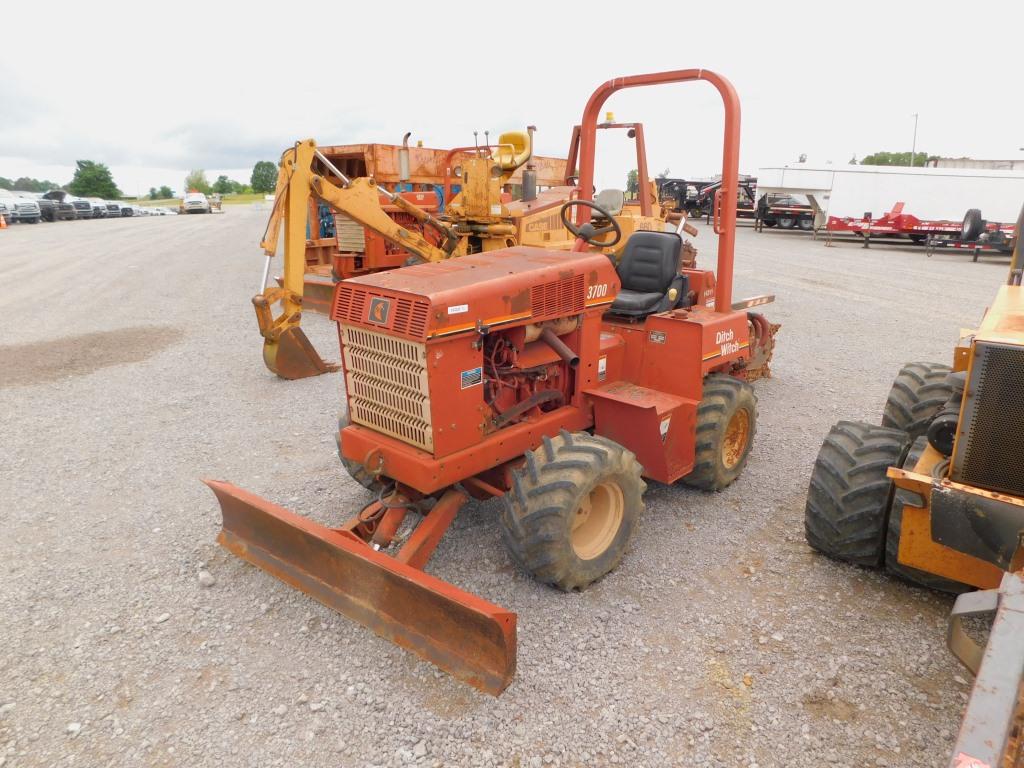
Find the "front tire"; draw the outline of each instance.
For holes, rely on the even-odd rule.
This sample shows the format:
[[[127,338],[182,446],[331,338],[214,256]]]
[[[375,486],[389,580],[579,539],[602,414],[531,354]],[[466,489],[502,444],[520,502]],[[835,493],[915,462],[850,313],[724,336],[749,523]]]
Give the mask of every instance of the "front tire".
[[[515,561],[536,579],[565,591],[584,588],[614,569],[622,559],[632,532],[644,507],[642,496],[646,486],[641,477],[641,468],[633,453],[613,441],[586,433],[562,432],[554,438],[544,437],[541,447],[526,454],[525,466],[514,473],[512,489],[503,496],[504,506],[501,517],[502,536]]]
[[[952,393],[952,388],[947,382],[947,377],[952,369],[949,365],[926,362],[912,362],[904,365],[894,380],[883,411],[882,426],[903,431],[909,434],[912,441],[926,432],[929,424],[942,408]]]
[[[896,487],[888,520],[885,548],[885,567],[888,572],[911,583],[930,589],[955,594],[973,590],[974,587],[901,564],[898,557],[903,510],[905,505],[920,506],[921,501],[916,493]],[[928,445],[928,437],[922,436],[916,439],[901,466],[902,469],[913,470]]]
[[[338,418],[338,430],[336,434],[337,451],[341,463],[352,479],[373,493],[378,494],[384,489],[386,484],[376,476],[370,473],[362,463],[347,458],[343,455],[341,431],[350,424],[350,417],[347,411]]]
[[[746,382],[726,374],[712,374],[705,379],[703,396],[697,411],[695,462],[692,472],[681,480],[686,484],[706,491],[720,491],[736,480],[742,472],[748,459],[756,432],[757,400],[753,388]]]
[[[900,466],[909,448],[910,440],[906,433],[860,422],[842,421],[833,427],[823,443],[812,471],[805,510],[805,537],[810,546],[830,557],[864,566],[875,567],[882,565],[885,543],[886,520],[893,493],[893,485],[886,475],[889,466]]]
[[[787,215],[777,217],[777,222],[778,226],[782,229],[791,229],[795,226],[796,222],[795,217]]]

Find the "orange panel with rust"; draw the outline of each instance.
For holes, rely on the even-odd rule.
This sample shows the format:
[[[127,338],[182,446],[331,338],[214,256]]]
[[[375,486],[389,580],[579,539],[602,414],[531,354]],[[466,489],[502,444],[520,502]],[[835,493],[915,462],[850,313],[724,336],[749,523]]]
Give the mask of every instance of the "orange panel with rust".
[[[519,461],[526,451],[534,449],[541,444],[543,436],[556,435],[561,428],[571,432],[588,429],[592,424],[591,409],[566,406],[499,431],[458,452],[439,458],[399,440],[358,425],[347,426],[342,432],[343,455],[348,459],[364,463],[369,456],[374,467],[380,466],[382,473],[424,494],[432,494],[465,479],[500,467],[505,463]]]
[[[406,299],[426,308],[425,320],[405,336],[422,340],[475,330],[478,322],[492,329],[523,323],[533,323],[579,314],[587,309],[605,307],[612,302],[619,289],[618,277],[608,257],[592,253],[555,252],[522,246],[354,278],[339,285],[338,298],[358,294]],[[361,325],[384,332],[395,332],[396,313],[382,323],[369,320],[369,303],[362,305],[358,315],[340,311],[338,301],[331,319]]]

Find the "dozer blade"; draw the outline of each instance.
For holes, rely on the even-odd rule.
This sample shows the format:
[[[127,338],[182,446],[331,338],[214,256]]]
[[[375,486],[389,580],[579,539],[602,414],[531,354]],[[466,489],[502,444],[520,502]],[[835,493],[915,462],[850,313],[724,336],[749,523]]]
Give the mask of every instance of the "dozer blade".
[[[302,329],[296,325],[286,329],[281,333],[277,341],[265,340],[263,350],[265,364],[272,372],[285,379],[294,380],[318,375],[339,370],[340,365],[324,361],[317,352]]]
[[[223,481],[204,480],[219,499],[224,525],[217,541],[229,551],[406,649],[410,650],[457,678],[497,697],[513,679],[516,662],[516,614],[376,551],[352,533],[324,527]]]

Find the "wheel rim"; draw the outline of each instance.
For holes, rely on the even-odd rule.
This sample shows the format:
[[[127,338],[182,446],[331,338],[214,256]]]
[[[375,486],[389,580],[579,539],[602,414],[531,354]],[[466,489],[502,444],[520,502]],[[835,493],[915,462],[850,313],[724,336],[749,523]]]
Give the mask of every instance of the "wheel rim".
[[[749,440],[751,422],[749,411],[741,408],[733,414],[727,426],[722,445],[722,462],[726,469],[732,469],[739,463],[743,456]]]
[[[597,485],[583,498],[573,517],[570,538],[574,552],[580,559],[591,560],[603,554],[614,540],[623,520],[624,502],[622,491],[618,484],[613,482],[604,482]]]

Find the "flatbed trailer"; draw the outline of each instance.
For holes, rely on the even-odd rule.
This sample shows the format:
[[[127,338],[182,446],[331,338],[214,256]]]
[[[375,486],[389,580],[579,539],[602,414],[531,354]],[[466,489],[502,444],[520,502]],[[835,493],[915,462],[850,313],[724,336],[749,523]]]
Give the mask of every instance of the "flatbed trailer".
[[[873,237],[906,237],[913,243],[927,246],[929,255],[936,248],[953,248],[975,251],[975,262],[979,252],[1012,253],[1014,225],[982,221],[978,213],[978,232],[969,231],[968,224],[973,215],[970,211],[963,221],[921,219],[904,211],[905,202],[897,202],[892,209],[879,218],[873,218],[868,212],[862,218],[829,216],[825,228],[830,241],[834,233],[850,233],[861,237],[865,248],[869,247]],[[969,239],[964,238],[965,233],[969,235]]]

